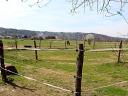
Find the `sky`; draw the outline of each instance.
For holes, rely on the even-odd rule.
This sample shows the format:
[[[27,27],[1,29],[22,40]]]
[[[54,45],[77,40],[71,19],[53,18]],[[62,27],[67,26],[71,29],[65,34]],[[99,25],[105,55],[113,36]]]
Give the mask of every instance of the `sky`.
[[[43,31],[62,32],[78,32],[91,33],[95,33],[118,37],[128,37],[127,35],[128,31],[128,25],[123,18],[119,15],[110,17],[106,17],[102,14],[97,13],[96,10],[85,9],[85,11],[83,11],[83,9],[78,10],[76,14],[71,13],[71,7],[72,9],[71,3],[67,2],[67,0],[53,0],[46,6],[42,6],[47,3],[46,0],[44,0],[44,2],[40,4],[41,8],[37,6],[32,6],[35,0],[29,0],[26,2],[21,2],[21,0],[8,0],[8,2],[5,0],[0,0],[0,27],[9,28],[24,29],[36,31]]]

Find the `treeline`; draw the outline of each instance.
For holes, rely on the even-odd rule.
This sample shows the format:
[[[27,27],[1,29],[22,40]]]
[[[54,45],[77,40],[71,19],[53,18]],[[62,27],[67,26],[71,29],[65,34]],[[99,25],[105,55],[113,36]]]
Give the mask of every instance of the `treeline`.
[[[17,29],[1,28],[0,26],[0,34],[1,38],[3,36],[9,38],[7,37],[11,38],[9,37],[15,38],[17,36],[19,38],[33,38],[40,39],[38,38],[45,39],[56,39],[71,40],[84,40],[86,35],[90,33],[73,32],[55,32],[43,31],[39,31],[23,30]],[[112,37],[100,34],[91,33],[89,34],[93,34],[95,36],[95,40],[98,41],[118,41],[123,40],[126,38]]]

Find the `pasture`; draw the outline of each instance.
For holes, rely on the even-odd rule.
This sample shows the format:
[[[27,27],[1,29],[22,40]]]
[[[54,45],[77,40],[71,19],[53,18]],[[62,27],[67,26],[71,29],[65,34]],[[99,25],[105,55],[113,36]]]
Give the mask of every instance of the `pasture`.
[[[12,84],[4,84],[0,78],[0,96],[73,96],[73,92],[68,92],[47,86],[42,83],[45,82],[59,87],[73,91],[74,91],[75,87],[75,80],[74,76],[76,75],[76,60],[78,52],[75,51],[77,46],[79,45],[76,46],[76,41],[70,41],[70,45],[66,46],[66,50],[65,47],[65,41],[63,40],[42,40],[41,43],[41,48],[50,49],[50,42],[52,42],[52,44],[51,48],[54,49],[59,49],[57,50],[52,50],[38,51],[38,56],[39,60],[35,60],[35,55],[34,51],[30,50],[5,50],[4,53],[5,64],[10,65],[14,65],[17,69],[19,74],[33,78],[37,80],[38,81],[29,80],[21,76],[8,76],[9,79],[14,79]],[[84,54],[83,76],[82,81],[82,96],[128,96],[128,63],[127,64],[128,58],[128,52],[124,50],[121,54],[121,63],[117,63],[117,56],[118,52],[112,51],[91,52],[87,50],[93,49],[92,48],[92,46],[87,44],[87,42],[86,41],[85,48],[86,50]],[[119,44],[119,42],[96,42],[96,44],[95,49],[112,48],[118,48]],[[25,46],[23,45],[31,45],[33,48],[33,40],[18,40],[18,48],[21,48]],[[5,48],[12,47],[16,47],[12,44],[16,41],[12,39],[10,40],[5,39],[4,41],[3,39],[4,46]],[[127,43],[123,43],[123,47],[127,49]],[[40,41],[38,39],[37,41],[37,45],[38,47]],[[77,43],[83,43],[83,41],[78,41]],[[123,83],[118,83],[121,82]]]

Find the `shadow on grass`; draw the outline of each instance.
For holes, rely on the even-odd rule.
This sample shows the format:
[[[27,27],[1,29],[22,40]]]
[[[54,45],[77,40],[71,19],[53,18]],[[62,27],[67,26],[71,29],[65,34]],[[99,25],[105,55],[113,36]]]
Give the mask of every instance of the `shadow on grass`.
[[[13,88],[16,88],[14,89],[18,88],[26,90],[33,92],[37,89],[28,88],[23,86],[16,85],[18,84],[13,83],[14,79],[10,78],[9,77],[6,83],[7,84],[13,86]]]

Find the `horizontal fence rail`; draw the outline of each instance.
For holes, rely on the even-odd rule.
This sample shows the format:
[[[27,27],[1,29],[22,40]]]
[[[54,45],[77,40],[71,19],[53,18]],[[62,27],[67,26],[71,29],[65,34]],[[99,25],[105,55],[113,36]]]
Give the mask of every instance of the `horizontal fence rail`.
[[[4,50],[29,50],[36,51],[34,50],[41,51],[50,51],[63,50],[77,50],[75,49],[47,49],[43,48],[45,49],[33,48],[17,48],[19,49],[11,48],[4,48]],[[128,48],[106,48],[102,49],[97,49],[85,50],[87,52],[94,52],[107,51],[115,51],[124,50],[128,50]]]

